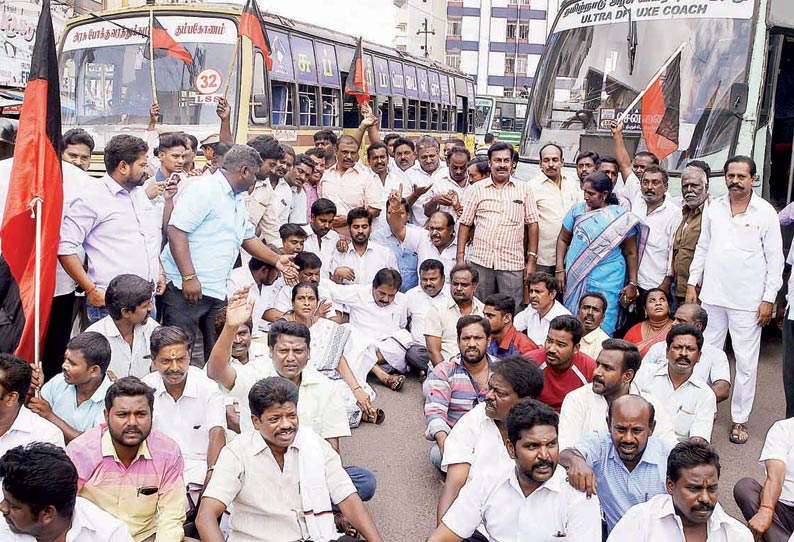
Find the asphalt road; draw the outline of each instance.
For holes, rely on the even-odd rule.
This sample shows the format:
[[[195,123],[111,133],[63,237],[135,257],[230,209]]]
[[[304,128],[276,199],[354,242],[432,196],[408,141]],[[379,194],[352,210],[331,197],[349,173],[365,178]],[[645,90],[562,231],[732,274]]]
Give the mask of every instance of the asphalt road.
[[[342,441],[342,454],[345,464],[354,464],[370,468],[376,473],[378,484],[376,495],[367,505],[386,540],[392,542],[424,541],[435,526],[435,511],[443,480],[431,465],[428,456],[430,443],[423,438],[424,422],[421,386],[416,378],[410,376],[401,392],[395,392],[373,383],[378,395],[376,404],[386,412],[386,421],[380,426],[365,424],[353,431],[353,437]],[[757,463],[765,433],[773,422],[783,417],[785,410],[781,373],[782,351],[780,336],[774,333],[765,334],[763,338],[756,399],[749,425],[751,437],[745,445],[736,445],[727,441],[731,423],[729,399],[719,405],[712,440],[721,457],[722,474],[720,486],[720,502],[733,517],[742,518],[732,496],[733,484],[742,477],[753,476],[763,481],[763,470]]]

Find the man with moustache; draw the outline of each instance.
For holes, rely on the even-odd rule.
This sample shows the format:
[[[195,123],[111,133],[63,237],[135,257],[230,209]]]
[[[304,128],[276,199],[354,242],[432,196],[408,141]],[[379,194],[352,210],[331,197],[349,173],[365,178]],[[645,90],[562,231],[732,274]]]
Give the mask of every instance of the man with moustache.
[[[609,432],[587,433],[574,447],[565,449],[560,453],[559,464],[566,468],[569,482],[574,487],[590,496],[597,494],[606,519],[607,530],[611,531],[623,515],[634,505],[648,501],[652,496],[665,493],[666,472],[665,467],[672,445],[653,436],[655,425],[655,408],[646,399],[635,395],[624,395],[614,400],[609,407],[608,422]]]
[[[548,273],[554,275],[555,271],[557,238],[560,232],[563,220],[568,210],[576,203],[583,199],[583,193],[580,184],[574,180],[566,178],[562,173],[564,162],[563,152],[560,146],[550,143],[543,146],[539,152],[541,174],[530,181],[537,207],[539,235],[537,254],[537,264],[536,271]]]
[[[580,300],[577,316],[584,328],[584,335],[580,343],[580,351],[594,359],[597,359],[602,349],[602,343],[610,338],[608,334],[601,329],[601,325],[604,320],[608,304],[606,297],[600,292],[591,291],[586,293]]]
[[[324,198],[320,198],[311,205],[311,217],[309,223],[303,227],[307,234],[304,244],[304,250],[316,254],[322,260],[322,278],[329,278],[332,270],[331,265],[333,257],[336,252],[336,246],[340,237],[332,227],[333,221],[337,211],[336,205],[331,200]]]
[[[410,183],[404,182],[404,177],[392,170],[397,168],[390,164],[389,156],[385,143],[373,143],[367,147],[367,160],[373,176],[379,182],[382,187],[382,193],[381,208],[386,209],[387,201],[390,194],[395,191],[400,191],[402,197],[409,195],[411,188]],[[385,213],[381,212],[378,216],[375,222],[375,229],[378,230],[388,228]]]
[[[294,193],[286,178],[292,171],[295,161],[296,155],[294,150],[290,145],[281,144],[280,147],[284,151],[282,158],[278,160],[276,167],[272,170],[268,176],[268,181],[273,191],[275,204],[276,221],[279,227],[290,222],[299,223],[302,221],[295,222],[291,220],[292,214],[295,209]]]
[[[349,211],[347,215],[348,230],[351,241],[345,252],[335,251],[331,261],[331,279],[338,284],[369,284],[379,270],[385,267],[394,269],[398,268],[397,261],[392,251],[382,245],[370,240],[373,217],[367,209],[360,207]]]
[[[457,326],[458,346],[459,352],[457,356],[436,366],[430,373],[423,387],[425,398],[424,410],[427,423],[426,438],[435,442],[430,453],[431,462],[435,467],[440,469],[446,439],[457,421],[479,403],[485,400],[492,367],[495,361],[486,351],[490,328],[488,320],[480,316],[470,315],[459,318]]]
[[[756,175],[756,166],[751,157],[733,156],[726,161],[724,168],[728,194],[712,201],[704,213],[701,233],[690,269],[686,298],[687,303],[700,301],[711,322],[704,335],[706,342],[718,348],[723,348],[726,335],[730,332],[736,360],[736,370],[731,406],[732,428],[729,440],[737,444],[744,444],[750,438],[747,425],[754,399],[762,328],[770,322],[774,302],[782,284],[783,258],[781,232],[777,214],[771,205],[753,192],[752,186]]]
[[[309,219],[309,207],[317,198],[315,190],[313,198],[309,201],[306,187],[315,169],[314,161],[308,156],[304,154],[297,154],[293,167],[289,174],[285,177],[292,190],[294,205],[289,218],[289,222],[304,225],[308,223]]]
[[[643,366],[637,374],[635,381],[642,392],[649,393],[661,399],[668,414],[672,419],[676,434],[679,439],[700,438],[709,443],[716,411],[716,397],[706,382],[693,375],[693,370],[700,358],[703,341],[702,333],[693,326],[686,324],[673,325],[667,336],[667,364],[661,366],[651,365]]]
[[[564,315],[570,315],[570,311],[561,302],[557,301],[558,284],[553,275],[541,271],[530,275],[527,280],[529,296],[529,305],[515,316],[514,323],[517,330],[524,331],[529,338],[537,344],[543,344],[547,337],[550,323],[554,318]]]
[[[427,135],[422,135],[416,143],[416,154],[419,167],[411,170],[409,176],[412,187],[426,189],[412,204],[412,223],[421,227],[425,225],[427,218],[425,211],[425,206],[431,199],[429,192],[434,185],[442,183],[441,179],[449,174],[447,168],[440,160],[440,145],[434,137]]]
[[[672,248],[672,264],[664,283],[665,287],[674,284],[675,307],[679,307],[685,303],[686,290],[690,267],[701,231],[704,210],[708,206],[709,192],[709,182],[705,171],[699,167],[690,165],[686,167],[681,176],[681,187],[683,198],[682,216],[674,233]]]
[[[523,333],[516,330],[513,324],[515,309],[515,303],[513,298],[505,294],[493,294],[484,301],[483,316],[489,320],[491,330],[489,344],[487,349],[488,353],[498,359],[518,354],[527,356],[532,352],[538,349],[537,345]]]
[[[404,246],[401,240],[397,238],[386,223],[385,227],[378,226],[373,232],[372,239],[386,247],[393,253],[397,262],[397,268],[404,280],[400,291],[404,293],[418,284],[418,257],[416,252]],[[400,198],[399,207],[395,207],[396,211],[392,213],[392,221],[398,222],[407,229],[422,233],[423,229],[410,223],[410,206],[405,198]],[[383,218],[386,222],[388,213],[386,209],[377,219]]]
[[[596,163],[596,170],[597,172],[606,174],[612,182],[613,188],[616,186],[620,171],[620,166],[616,158],[609,156],[601,156]],[[631,200],[626,195],[621,192],[612,192],[618,200],[618,204],[631,211],[632,204]]]
[[[426,259],[419,267],[419,284],[405,293],[406,308],[412,340],[411,344],[406,351],[405,359],[408,366],[417,371],[420,382],[425,381],[429,368],[429,357],[426,346],[425,335],[425,321],[428,312],[435,301],[446,298],[444,265],[440,261],[432,259]]]
[[[593,370],[592,385],[584,386],[572,391],[565,396],[560,411],[559,439],[561,449],[574,446],[584,435],[595,432],[608,432],[607,418],[610,405],[618,398],[629,394],[642,396],[654,406],[656,426],[654,432],[655,437],[673,445],[678,442],[670,419],[665,410],[661,401],[649,394],[641,392],[634,381],[641,364],[642,359],[636,345],[625,340],[608,338],[604,343]]]
[[[445,151],[447,168],[446,174],[436,179],[429,192],[430,198],[424,206],[424,215],[430,219],[437,211],[447,212],[456,219],[463,211],[462,203],[464,191],[469,185],[467,167],[471,154],[465,146],[454,146]]]
[[[319,197],[319,185],[325,170],[325,152],[321,149],[317,147],[312,147],[304,153],[314,164],[313,172],[304,185],[304,189],[306,193],[307,203],[307,223],[310,219],[310,211],[313,204]]]
[[[281,243],[279,235],[280,224],[277,218],[277,206],[273,189],[269,181],[270,174],[277,166],[279,161],[284,158],[284,151],[276,139],[270,136],[258,136],[247,143],[259,153],[262,163],[255,174],[256,181],[252,189],[248,190],[244,195],[249,219],[255,227],[255,235],[266,243],[279,247]]]
[[[75,438],[65,450],[77,469],[78,475],[78,494],[125,523],[135,542],[181,542],[184,537],[183,523],[185,519],[185,485],[183,479],[184,463],[178,444],[169,437],[151,428],[155,391],[135,377],[123,377],[109,388],[105,398],[105,423]]]
[[[417,149],[413,141],[406,137],[400,137],[393,142],[394,151],[393,156],[396,167],[392,173],[402,184],[405,197],[410,207],[413,207],[419,199],[424,197],[428,191],[432,188],[432,184],[414,184],[414,175],[416,171],[421,171],[421,167],[417,163]]]
[[[527,541],[560,538],[573,542],[593,542],[601,539],[601,514],[598,499],[588,499],[584,493],[573,488],[567,483],[565,469],[558,466],[559,447],[557,437],[558,415],[547,406],[527,398],[511,408],[507,418],[507,450],[513,462],[486,476],[480,477],[465,485],[437,528],[428,538],[428,542],[458,542],[474,534],[479,524],[486,524],[490,541],[518,540]]]
[[[150,344],[152,364],[155,370],[141,380],[154,390],[154,411],[152,428],[173,439],[179,445],[184,461],[184,481],[188,491],[194,497],[198,497],[198,489],[205,486],[210,477],[219,453],[225,444],[226,414],[223,396],[215,383],[200,369],[190,365],[191,353],[189,347],[190,339],[184,331],[175,326],[164,326],[157,329],[152,335]]]
[[[582,151],[577,155],[576,162],[577,177],[578,177],[580,184],[584,182],[585,178],[591,174],[597,172],[597,165],[600,158],[597,152],[589,151]]]
[[[678,443],[669,454],[665,481],[666,493],[658,494],[646,502],[635,506],[626,513],[611,532],[607,542],[635,541],[640,542],[698,542],[702,541],[749,542],[754,541],[753,534],[744,525],[726,513],[718,501],[719,493],[720,461],[716,450],[706,443],[692,440]]]
[[[611,127],[615,151],[615,157],[619,165],[619,170],[624,182],[624,184],[621,190],[624,194],[631,202],[632,206],[640,199],[643,191],[641,184],[646,168],[653,165],[659,166],[660,162],[657,156],[649,151],[640,151],[635,153],[633,160],[630,156],[624,142],[623,133],[625,126],[624,121],[614,122]]]
[[[284,377],[269,377],[257,382],[248,394],[251,414],[255,429],[240,436],[222,450],[213,477],[203,495],[196,524],[203,542],[219,542],[225,539],[217,520],[230,508],[232,529],[230,540],[270,542],[296,542],[301,540],[332,541],[338,538],[332,513],[332,504],[337,506],[351,524],[370,542],[382,542],[382,537],[343,468],[338,453],[306,424],[299,424],[298,402],[298,387]]]
[[[89,169],[91,158],[95,143],[90,134],[81,128],[73,128],[63,134],[63,149],[61,155],[62,160],[71,164],[85,171]]]
[[[105,308],[105,291],[111,279],[123,273],[135,274],[155,284],[160,283],[161,271],[159,253],[151,248],[152,231],[147,225],[155,209],[142,187],[147,175],[146,143],[139,138],[128,135],[119,135],[112,138],[106,145],[104,155],[106,174],[92,190],[82,190],[64,212],[58,250],[59,260],[65,271],[86,293],[88,320],[95,322],[108,314]],[[85,249],[87,264],[87,271],[78,252]]]

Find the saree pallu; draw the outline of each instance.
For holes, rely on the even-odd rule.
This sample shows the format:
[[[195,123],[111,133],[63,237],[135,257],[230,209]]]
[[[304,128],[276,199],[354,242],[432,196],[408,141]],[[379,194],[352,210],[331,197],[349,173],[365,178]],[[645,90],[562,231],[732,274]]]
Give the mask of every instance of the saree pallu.
[[[627,265],[621,249],[622,242],[634,235],[638,235],[638,263],[641,259],[647,241],[648,227],[640,218],[620,206],[612,205],[593,211],[586,211],[585,205],[582,201],[571,209],[564,222],[567,228],[572,221],[572,238],[566,257],[566,288],[564,303],[573,314],[577,314],[580,300],[589,291],[600,292],[606,296],[608,304],[602,329],[611,336],[615,329],[620,312],[619,295],[621,290],[627,282]]]

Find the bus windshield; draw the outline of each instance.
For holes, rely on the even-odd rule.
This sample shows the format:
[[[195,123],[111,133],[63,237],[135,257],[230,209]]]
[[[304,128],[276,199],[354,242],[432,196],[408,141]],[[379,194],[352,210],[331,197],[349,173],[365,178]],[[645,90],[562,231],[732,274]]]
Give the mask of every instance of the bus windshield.
[[[474,122],[475,132],[476,135],[484,135],[491,129],[491,125],[494,102],[493,98],[480,97],[476,97],[475,102],[476,106]]]
[[[753,1],[710,3],[693,0],[681,0],[672,5],[664,0],[650,0],[631,7],[631,23],[628,9],[621,6],[622,2],[594,2],[585,0],[563,6],[542,60],[533,87],[522,155],[534,159],[543,143],[553,142],[563,147],[567,162],[572,162],[579,151],[591,150],[604,154],[613,154],[610,123],[626,110],[671,55],[684,43],[680,65],[679,150],[667,157],[664,164],[670,171],[681,171],[688,160],[703,159],[716,171],[721,170],[735,139],[739,119],[731,113],[729,100],[732,84],[745,82],[752,29]],[[625,139],[630,153],[646,148],[642,131],[641,103],[627,115],[625,126]]]
[[[149,109],[153,99],[148,45],[149,19],[146,15],[98,20],[72,27],[65,36],[60,57],[63,121],[65,125],[99,126],[118,125],[146,125],[149,120]],[[173,39],[191,55],[192,64],[165,55],[165,51],[154,50],[155,85],[161,112],[161,124],[178,126],[197,125],[217,125],[216,101],[222,95],[235,45],[237,32],[234,20],[225,18],[154,15]],[[233,73],[228,100],[233,103],[237,69]]]

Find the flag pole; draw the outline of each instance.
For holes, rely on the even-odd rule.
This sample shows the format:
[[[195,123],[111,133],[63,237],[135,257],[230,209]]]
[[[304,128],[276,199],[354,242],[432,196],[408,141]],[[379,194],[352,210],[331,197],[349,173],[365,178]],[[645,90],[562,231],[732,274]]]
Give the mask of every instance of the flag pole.
[[[666,61],[662,66],[650,79],[646,86],[616,120],[616,124],[619,124],[624,121],[626,117],[639,103],[651,87],[655,81],[673,61],[678,54],[683,50],[686,45],[686,41],[681,43],[681,44]]]
[[[40,339],[41,313],[41,256],[42,216],[41,218],[43,198],[37,196],[31,201],[30,206],[36,222],[35,227],[35,264],[34,289],[34,369],[41,375]],[[36,394],[38,397],[40,388],[36,388]]]
[[[155,59],[153,49],[153,9],[150,9],[150,13],[149,44],[149,52],[150,56],[149,60],[150,68],[150,73],[153,101],[154,104],[158,104],[156,89],[155,78],[155,72],[154,61]]]
[[[224,85],[223,96],[224,100],[226,99],[230,86],[232,77],[241,43],[240,35],[238,35],[232,57],[229,66],[226,80]]]

